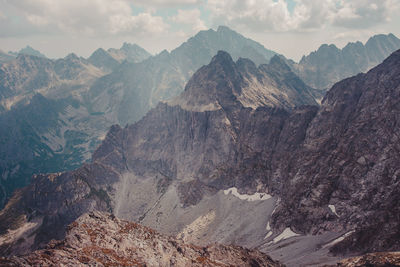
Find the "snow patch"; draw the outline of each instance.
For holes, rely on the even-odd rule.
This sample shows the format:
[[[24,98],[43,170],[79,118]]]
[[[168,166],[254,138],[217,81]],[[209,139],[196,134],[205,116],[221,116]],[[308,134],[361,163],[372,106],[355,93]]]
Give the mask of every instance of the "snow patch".
[[[267,231],[270,231],[271,229],[270,224],[268,221],[266,228]]]
[[[294,232],[289,228],[286,228],[281,234],[275,237],[272,241],[274,243],[276,243],[282,240],[297,236],[299,236],[300,235]]]
[[[339,216],[336,211],[336,209],[334,205],[328,205],[329,208],[338,218]]]
[[[272,231],[268,231],[270,232],[267,232],[266,236],[263,238],[266,239],[268,238],[273,234]]]
[[[351,231],[350,231],[346,233],[338,238],[327,244],[322,247],[324,248],[329,247],[334,245],[342,241],[347,237],[356,231],[353,230]]]
[[[231,194],[236,197],[242,200],[245,200],[250,202],[253,201],[261,201],[270,199],[272,196],[266,193],[258,193],[258,192],[251,195],[245,194],[240,194],[237,189],[236,187],[234,187],[224,190],[224,194],[227,195]]]

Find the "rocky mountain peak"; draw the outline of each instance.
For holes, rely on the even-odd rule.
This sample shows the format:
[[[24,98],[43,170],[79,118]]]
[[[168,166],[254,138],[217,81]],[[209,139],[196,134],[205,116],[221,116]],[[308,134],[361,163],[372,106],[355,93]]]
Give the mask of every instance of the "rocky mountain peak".
[[[307,87],[291,70],[284,60],[278,56],[274,56],[270,64],[257,66],[251,60],[241,58],[235,63],[230,55],[224,51],[219,51],[212,59],[208,65],[201,68],[196,72],[188,83],[183,94],[168,103],[172,105],[181,105],[184,109],[203,111],[208,110],[225,109],[229,106],[234,105],[242,105],[246,107],[256,108],[262,106],[281,107],[291,109],[297,105],[306,104],[317,105],[311,94],[311,88]]]
[[[79,61],[80,59],[75,53],[71,53],[69,54],[65,57],[64,58],[65,60],[72,61]]]
[[[276,55],[272,57],[269,63],[269,66],[279,72],[285,73],[287,72],[291,72],[291,68],[289,66],[281,56],[277,55]]]
[[[46,58],[46,56],[39,51],[37,50],[32,48],[31,46],[27,45],[26,47],[21,49],[20,51],[16,52],[11,52],[10,50],[9,54],[17,56],[18,55],[29,55],[39,57]]]
[[[233,101],[236,99],[235,94],[240,94],[241,77],[231,56],[226,51],[218,51],[209,64],[199,69],[188,82],[183,93],[181,95],[169,102],[172,106],[178,104],[185,109],[202,111],[220,109],[222,102]]]

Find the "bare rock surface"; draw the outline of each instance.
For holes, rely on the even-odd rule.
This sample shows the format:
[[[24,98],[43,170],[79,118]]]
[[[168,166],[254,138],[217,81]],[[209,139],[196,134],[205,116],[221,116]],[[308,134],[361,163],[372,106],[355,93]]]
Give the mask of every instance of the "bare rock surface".
[[[105,266],[253,266],[283,266],[266,255],[260,252],[235,246],[228,246],[215,244],[203,247],[187,244],[180,240],[160,234],[151,229],[132,222],[120,220],[113,215],[106,213],[92,212],[83,215],[69,225],[65,239],[61,241],[52,241],[46,248],[21,257],[0,258],[0,265],[5,266]]]

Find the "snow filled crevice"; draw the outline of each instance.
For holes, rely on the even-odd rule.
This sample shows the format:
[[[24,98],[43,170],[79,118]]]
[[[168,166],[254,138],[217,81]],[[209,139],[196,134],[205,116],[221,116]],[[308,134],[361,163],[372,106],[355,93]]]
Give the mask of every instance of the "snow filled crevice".
[[[294,232],[289,228],[285,228],[283,232],[279,235],[275,237],[272,241],[274,243],[276,243],[282,240],[297,236],[299,236],[300,235]]]
[[[227,195],[231,194],[236,197],[242,200],[250,201],[261,201],[270,199],[272,196],[266,193],[258,193],[258,192],[251,195],[245,194],[240,194],[237,189],[236,187],[234,187],[224,190],[224,194]]]
[[[330,247],[342,241],[347,237],[354,233],[355,231],[353,230],[351,231],[350,231],[337,238],[329,243],[323,246],[323,248]]]
[[[328,205],[329,209],[333,212],[331,213],[334,213],[338,218],[339,216],[336,211],[336,209],[334,205]]]

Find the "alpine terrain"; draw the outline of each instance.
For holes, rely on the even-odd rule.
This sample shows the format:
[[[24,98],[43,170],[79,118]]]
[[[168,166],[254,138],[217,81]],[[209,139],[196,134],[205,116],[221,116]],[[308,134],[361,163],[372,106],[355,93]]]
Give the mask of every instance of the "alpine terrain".
[[[400,81],[400,51],[396,51],[381,64],[369,71],[336,83],[328,92],[319,107],[312,94],[313,90],[296,75],[281,57],[275,55],[268,64],[257,65],[248,59],[233,60],[228,53],[220,51],[212,58],[210,63],[196,71],[180,95],[160,103],[137,122],[123,127],[113,125],[102,143],[93,154],[90,162],[73,171],[36,175],[30,185],[17,191],[0,213],[1,252],[3,256],[20,255],[45,247],[51,239],[66,240],[23,257],[6,259],[15,263],[44,259],[46,254],[74,253],[85,256],[88,262],[93,260],[95,249],[108,249],[113,243],[98,245],[98,234],[105,233],[124,223],[107,215],[95,215],[107,224],[106,229],[94,233],[87,248],[72,242],[74,249],[66,251],[63,244],[70,244],[74,229],[91,235],[82,223],[89,219],[85,213],[95,211],[110,212],[119,218],[137,222],[184,242],[204,246],[214,243],[232,244],[260,250],[289,266],[320,264],[332,264],[346,256],[371,252],[399,250],[400,213],[399,208],[398,134]],[[263,254],[251,254],[259,260],[265,259]],[[186,249],[187,254],[198,255],[196,250]],[[218,248],[215,256],[206,256],[211,260],[218,256]],[[115,259],[114,252],[104,253]],[[72,223],[72,231],[65,227]],[[141,257],[146,254],[129,254]]]

